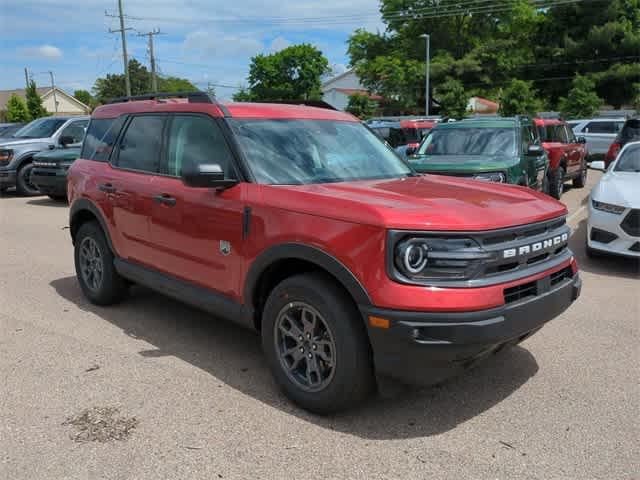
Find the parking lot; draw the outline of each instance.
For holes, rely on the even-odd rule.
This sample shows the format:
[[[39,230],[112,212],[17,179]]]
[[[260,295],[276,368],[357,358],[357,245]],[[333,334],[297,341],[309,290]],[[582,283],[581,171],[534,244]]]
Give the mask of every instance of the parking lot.
[[[41,197],[22,198],[9,194],[0,198],[0,370],[1,374],[0,477],[8,479],[164,479],[265,478],[596,479],[634,479],[640,469],[640,385],[638,376],[640,307],[639,263],[617,258],[586,259],[584,246],[588,193],[601,174],[590,170],[587,188],[570,190],[564,196],[573,233],[571,245],[579,263],[584,284],[581,297],[575,305],[517,348],[498,354],[470,372],[439,387],[415,389],[384,381],[379,395],[363,407],[339,416],[316,417],[294,406],[278,392],[264,362],[258,336],[145,289],[135,287],[129,300],[115,307],[101,308],[87,303],[75,279],[66,205]],[[88,409],[113,407],[133,428],[120,440],[86,442],[66,421]]]

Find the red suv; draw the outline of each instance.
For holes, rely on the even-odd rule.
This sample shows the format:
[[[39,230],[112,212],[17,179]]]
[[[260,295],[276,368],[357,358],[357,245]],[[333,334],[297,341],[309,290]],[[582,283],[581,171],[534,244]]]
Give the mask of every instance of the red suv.
[[[150,97],[106,105],[95,110],[85,138],[82,153],[68,173],[71,236],[74,244],[77,278],[86,297],[95,304],[106,305],[122,300],[133,281],[261,332],[264,354],[276,380],[290,398],[311,411],[323,413],[345,409],[364,399],[375,387],[375,372],[418,383],[434,383],[473,364],[481,358],[522,341],[567,308],[579,296],[581,284],[575,259],[568,247],[569,232],[564,205],[532,189],[438,176],[420,176],[353,116],[340,112],[302,106],[238,103],[222,104],[201,93],[179,98]]]
[[[543,146],[547,152],[549,158],[548,179],[548,193],[556,199],[560,199],[564,190],[564,184],[568,179],[572,179],[574,188],[583,188],[586,183],[588,167],[586,162],[587,152],[585,145],[586,141],[583,137],[576,138],[572,129],[564,120],[558,119],[536,118],[535,120]]]

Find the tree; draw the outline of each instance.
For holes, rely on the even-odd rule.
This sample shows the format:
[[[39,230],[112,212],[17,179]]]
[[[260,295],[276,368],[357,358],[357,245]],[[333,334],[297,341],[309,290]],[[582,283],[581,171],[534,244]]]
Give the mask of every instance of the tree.
[[[291,46],[270,55],[257,55],[252,58],[249,73],[249,94],[252,99],[258,101],[272,100],[321,99],[321,76],[329,71],[329,63],[320,50],[309,44],[300,44]]]
[[[346,110],[348,112],[363,120],[372,117],[378,107],[377,102],[373,101],[369,96],[362,94],[355,94],[350,96]]]
[[[436,97],[441,106],[441,114],[457,119],[463,118],[467,115],[467,111],[469,96],[460,81],[453,79],[449,79],[438,87],[436,90]]]
[[[236,102],[249,102],[253,101],[253,98],[251,94],[247,88],[243,87],[239,89],[239,91],[234,94],[233,93],[232,99]]]
[[[43,106],[41,97],[38,95],[36,87],[35,81],[31,80],[28,85],[28,87],[26,90],[26,102],[29,113],[31,119],[36,119],[42,117],[50,115]]]
[[[595,91],[595,82],[589,78],[578,74],[574,79],[572,84],[572,88],[566,98],[561,98],[559,104],[560,110],[563,116],[570,118],[589,118],[595,116],[602,105],[602,100]]]
[[[199,89],[189,81],[189,80],[177,77],[171,76],[165,77],[158,77],[158,88],[160,92],[164,92],[168,93],[175,92],[187,92],[196,91]]]
[[[500,114],[504,116],[526,115],[535,116],[541,105],[539,101],[536,97],[536,92],[533,90],[531,82],[527,82],[522,80],[513,79],[503,91],[500,102]]]
[[[31,119],[27,105],[24,99],[14,94],[13,94],[7,102],[6,118],[8,122],[24,123],[29,121]]]
[[[75,90],[73,94],[74,97],[81,102],[88,106],[93,107],[95,104],[95,100],[91,94],[86,90]]]

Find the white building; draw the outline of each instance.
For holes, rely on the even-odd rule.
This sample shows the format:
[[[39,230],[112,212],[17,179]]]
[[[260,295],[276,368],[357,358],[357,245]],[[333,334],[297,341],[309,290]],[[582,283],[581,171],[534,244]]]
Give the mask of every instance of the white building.
[[[323,83],[321,88],[323,95],[323,100],[338,110],[344,111],[348,104],[350,95],[358,94],[367,95],[372,99],[377,101],[382,100],[382,97],[375,95],[371,95],[362,85],[354,69],[351,69]]]
[[[38,87],[36,90],[42,100],[42,104],[46,111],[53,115],[87,115],[91,111],[90,107],[81,102],[71,95],[56,87],[54,96],[54,90],[50,87]],[[25,89],[17,89],[15,90],[8,90],[0,91],[0,112],[5,111],[8,100],[14,94],[26,100]],[[57,102],[57,109],[55,104]]]

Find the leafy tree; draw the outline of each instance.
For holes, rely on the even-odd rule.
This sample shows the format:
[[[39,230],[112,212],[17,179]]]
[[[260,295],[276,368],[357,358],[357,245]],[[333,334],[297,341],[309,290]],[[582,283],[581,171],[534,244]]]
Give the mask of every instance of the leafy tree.
[[[346,110],[348,112],[363,120],[372,117],[378,107],[377,103],[369,98],[369,96],[361,94],[355,94],[350,96]]]
[[[188,80],[181,78],[170,76],[165,77],[158,77],[158,88],[160,92],[165,92],[169,93],[174,92],[187,92],[196,91],[199,89]],[[215,96],[215,89],[214,94]]]
[[[35,82],[31,80],[26,91],[26,102],[30,117],[32,119],[48,116],[49,114],[43,106],[41,97],[38,95]]]
[[[564,116],[571,118],[588,118],[596,115],[602,105],[602,100],[595,91],[595,85],[594,81],[587,77],[577,74],[572,83],[572,88],[566,98],[561,98],[559,104],[560,110]]]
[[[534,116],[540,108],[540,103],[536,96],[535,90],[533,90],[531,82],[527,82],[522,80],[513,79],[504,90],[501,97],[500,106],[500,114],[504,116],[524,115],[525,114]]]
[[[253,101],[253,98],[249,90],[243,87],[239,91],[235,93],[232,97],[235,102],[249,102]]]
[[[6,120],[9,122],[14,122],[21,123],[28,122],[31,118],[27,105],[24,99],[14,94],[13,94],[7,102]]]
[[[457,119],[464,118],[467,114],[467,109],[469,98],[469,96],[460,81],[454,79],[450,79],[440,85],[436,90],[437,98],[441,106],[442,114]]]
[[[74,97],[81,102],[88,106],[92,107],[95,105],[95,101],[92,95],[86,90],[75,90],[73,94]]]
[[[266,100],[321,99],[321,76],[329,71],[329,63],[320,50],[309,44],[300,44],[291,46],[270,55],[258,55],[252,58],[249,73],[249,92],[252,99],[260,101]]]

